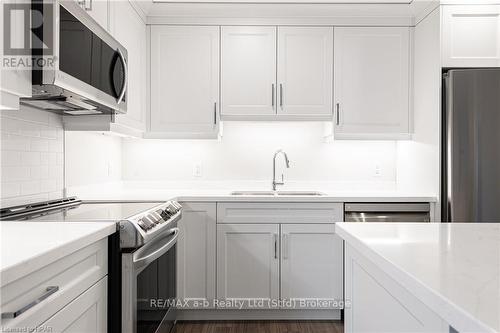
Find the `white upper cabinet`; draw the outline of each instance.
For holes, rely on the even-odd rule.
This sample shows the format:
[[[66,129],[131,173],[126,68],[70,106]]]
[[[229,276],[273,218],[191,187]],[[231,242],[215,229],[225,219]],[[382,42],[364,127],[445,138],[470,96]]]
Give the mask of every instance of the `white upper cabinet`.
[[[236,27],[228,26],[221,28],[222,39],[221,44],[221,63],[222,115],[226,116],[237,115],[274,115],[276,111],[275,103],[276,99],[276,27]]]
[[[343,27],[335,28],[334,39],[334,98],[336,111],[334,118],[334,124],[335,138],[344,139],[401,139],[410,138],[410,29],[405,27]]]
[[[278,64],[277,68],[278,94],[278,114],[289,115],[332,115],[333,55],[333,27],[278,27]]]
[[[457,6],[442,6],[442,67],[500,67],[500,5],[481,5],[473,6],[469,5]]]
[[[31,80],[31,71],[28,67],[22,66],[1,66],[0,71],[0,110],[19,110],[19,97],[30,97],[32,85]],[[30,40],[25,40],[24,29],[24,16],[23,11],[11,11],[8,13],[4,13],[4,4],[0,4],[0,17],[4,18],[4,15],[10,14],[10,45],[8,45],[7,40],[3,41],[0,46],[0,53],[2,56],[7,54],[5,48],[9,47],[16,48],[30,46]],[[6,27],[4,23],[0,24],[0,34],[4,34]],[[22,1],[18,0],[10,3],[17,3]],[[5,59],[9,58],[6,55]]]
[[[147,79],[146,66],[146,25],[128,1],[111,1],[110,29],[114,37],[127,49],[128,55],[128,75],[127,98],[127,113],[124,115],[116,115],[116,124],[125,126],[138,132],[137,136],[141,136],[146,127],[146,85]]]
[[[182,27],[170,26],[151,26],[151,95],[150,133],[146,133],[145,137],[182,138],[216,138],[218,133],[219,119],[219,27],[211,26]]]
[[[110,1],[106,0],[75,0],[95,21],[101,25],[104,29],[109,30],[109,9]]]

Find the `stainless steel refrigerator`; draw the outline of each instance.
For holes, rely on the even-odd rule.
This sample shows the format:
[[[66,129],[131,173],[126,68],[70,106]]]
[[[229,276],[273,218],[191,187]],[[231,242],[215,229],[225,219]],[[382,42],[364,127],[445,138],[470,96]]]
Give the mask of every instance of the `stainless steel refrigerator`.
[[[500,222],[500,68],[495,69],[464,69],[450,70],[443,75],[443,86],[442,171],[442,220],[449,222]]]

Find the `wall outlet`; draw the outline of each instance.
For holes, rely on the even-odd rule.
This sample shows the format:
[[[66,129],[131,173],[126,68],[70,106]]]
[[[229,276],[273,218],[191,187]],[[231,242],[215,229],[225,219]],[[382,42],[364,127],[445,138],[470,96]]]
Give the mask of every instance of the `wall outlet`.
[[[374,168],[373,175],[375,177],[381,177],[381,173],[382,174],[380,165],[376,164]]]
[[[201,163],[195,163],[193,167],[193,177],[199,178],[202,177],[202,167]]]

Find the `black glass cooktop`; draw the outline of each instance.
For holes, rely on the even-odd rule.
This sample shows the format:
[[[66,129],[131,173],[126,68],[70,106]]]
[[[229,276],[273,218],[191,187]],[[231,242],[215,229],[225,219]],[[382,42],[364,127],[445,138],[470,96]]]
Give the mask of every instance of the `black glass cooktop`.
[[[76,222],[81,221],[119,221],[143,212],[157,206],[163,202],[83,202],[77,205],[58,209],[46,212],[33,212],[33,214],[25,216],[21,218],[12,218],[15,220],[52,221],[68,222],[72,221]]]

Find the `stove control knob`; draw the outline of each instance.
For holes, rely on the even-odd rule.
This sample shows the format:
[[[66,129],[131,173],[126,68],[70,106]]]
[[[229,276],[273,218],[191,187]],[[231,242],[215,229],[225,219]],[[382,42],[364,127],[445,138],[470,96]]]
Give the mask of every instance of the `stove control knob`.
[[[165,210],[168,214],[173,215],[177,213],[178,209],[171,203],[169,203]]]
[[[148,215],[148,218],[153,222],[156,224],[158,224],[162,222],[162,218],[160,214],[156,211]]]
[[[166,210],[162,210],[160,214],[163,220],[163,221],[167,221],[170,218],[171,214],[165,209]]]
[[[149,230],[148,229],[147,225],[144,223],[142,219],[138,221],[138,224],[141,228],[142,229],[145,231]]]
[[[151,221],[147,215],[140,220],[142,223],[146,228],[145,230],[148,230],[154,227],[155,226],[154,222]]]

